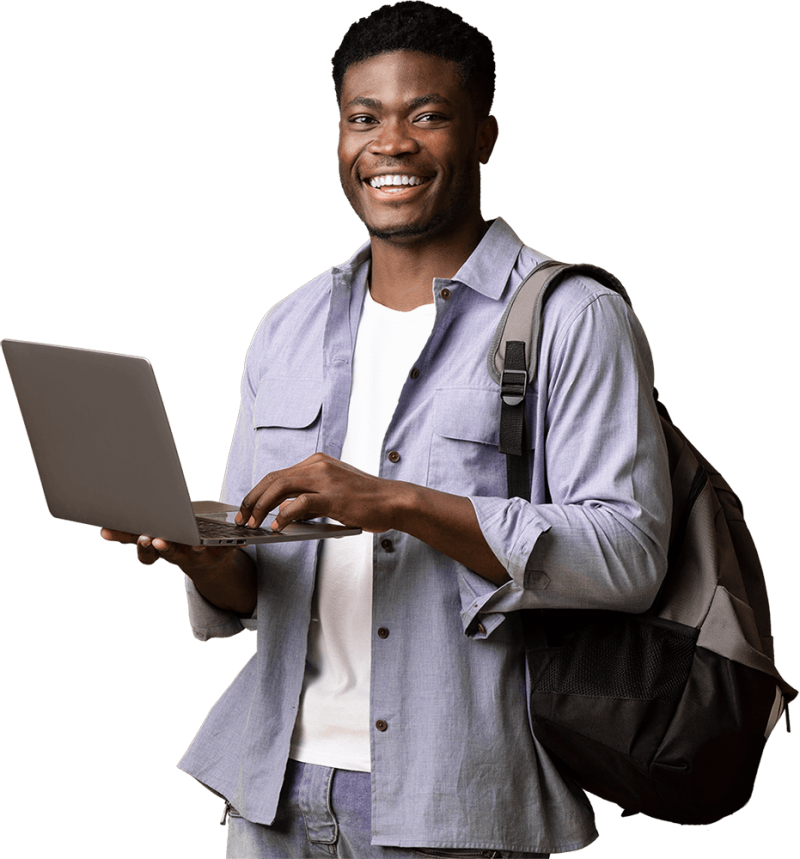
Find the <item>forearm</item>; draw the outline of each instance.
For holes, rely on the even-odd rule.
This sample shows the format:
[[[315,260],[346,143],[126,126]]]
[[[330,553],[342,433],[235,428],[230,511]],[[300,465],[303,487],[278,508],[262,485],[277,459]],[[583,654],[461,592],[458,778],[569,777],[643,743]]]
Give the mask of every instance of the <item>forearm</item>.
[[[239,550],[227,552],[220,558],[219,563],[198,569],[183,569],[202,596],[211,603],[221,609],[234,612],[243,617],[251,616],[255,609],[257,593],[255,564],[246,552]]]
[[[498,586],[510,581],[510,575],[497,558],[484,537],[472,504],[468,498],[454,495],[412,484],[394,481],[392,491],[397,529],[414,536],[433,548],[454,559]]]

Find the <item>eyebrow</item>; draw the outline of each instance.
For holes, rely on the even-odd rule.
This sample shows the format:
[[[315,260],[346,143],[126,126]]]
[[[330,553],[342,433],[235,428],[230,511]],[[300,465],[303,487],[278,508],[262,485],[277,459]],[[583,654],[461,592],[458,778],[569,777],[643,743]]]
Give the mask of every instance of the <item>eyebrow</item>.
[[[432,93],[413,98],[407,105],[408,110],[414,110],[429,104],[440,104],[451,105],[451,102],[445,97],[437,93]],[[362,96],[357,96],[345,105],[346,108],[357,106],[361,106],[376,110],[382,108],[383,104],[380,100]]]

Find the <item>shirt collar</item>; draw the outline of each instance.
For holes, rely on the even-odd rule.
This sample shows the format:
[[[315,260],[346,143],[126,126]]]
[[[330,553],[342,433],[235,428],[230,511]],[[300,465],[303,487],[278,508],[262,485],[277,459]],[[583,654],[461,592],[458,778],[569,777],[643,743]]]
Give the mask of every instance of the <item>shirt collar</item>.
[[[502,218],[497,218],[491,224],[481,241],[450,282],[458,282],[487,297],[497,299],[502,295],[524,243]],[[369,262],[371,255],[369,240],[344,264],[333,268],[333,273],[352,277],[359,267]]]
[[[371,257],[371,248],[370,241],[366,241],[351,257],[351,258],[341,265],[335,266],[331,270],[334,275],[342,274],[352,276],[353,272],[360,266],[370,261]]]
[[[489,298],[498,299],[503,293],[520,252],[523,247],[523,243],[516,234],[502,218],[497,218],[492,223],[480,243],[455,275],[453,281],[463,284]]]

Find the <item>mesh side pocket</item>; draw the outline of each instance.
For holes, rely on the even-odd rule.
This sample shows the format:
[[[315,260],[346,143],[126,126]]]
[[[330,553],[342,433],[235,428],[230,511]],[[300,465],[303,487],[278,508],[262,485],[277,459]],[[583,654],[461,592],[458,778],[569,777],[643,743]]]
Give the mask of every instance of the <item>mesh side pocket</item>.
[[[693,629],[659,621],[611,612],[584,612],[577,620],[574,614],[561,627],[560,634],[553,635],[557,627],[548,629],[548,640],[558,639],[558,645],[549,649],[549,658],[535,685],[535,692],[637,700],[670,699],[680,694],[690,670],[697,632]]]

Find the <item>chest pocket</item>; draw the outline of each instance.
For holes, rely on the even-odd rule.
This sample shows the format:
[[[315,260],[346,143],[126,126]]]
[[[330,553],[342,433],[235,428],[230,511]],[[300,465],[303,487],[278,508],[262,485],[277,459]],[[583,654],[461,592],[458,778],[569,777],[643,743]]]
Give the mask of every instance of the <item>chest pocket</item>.
[[[297,464],[313,454],[318,448],[320,434],[322,401],[322,382],[317,380],[294,380],[290,387],[283,381],[264,379],[259,386],[253,412],[253,426],[255,437],[254,482],[260,480],[265,474]]]
[[[505,497],[507,492],[505,455],[498,453],[500,412],[499,391],[469,388],[448,388],[436,390],[433,406],[433,431],[428,472],[428,487],[461,495]],[[534,438],[535,400],[529,393],[526,418],[529,438]]]

